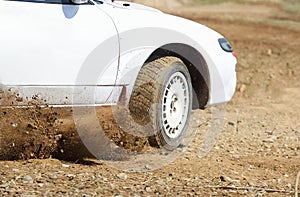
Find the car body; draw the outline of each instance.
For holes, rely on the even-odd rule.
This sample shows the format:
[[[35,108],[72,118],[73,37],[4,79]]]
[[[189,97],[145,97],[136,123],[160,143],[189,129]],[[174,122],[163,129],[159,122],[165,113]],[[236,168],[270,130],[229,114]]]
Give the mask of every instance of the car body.
[[[189,20],[167,14],[155,9],[129,2],[113,1],[94,1],[84,2],[78,1],[44,0],[6,1],[0,0],[0,23],[1,27],[0,36],[0,81],[2,92],[1,107],[22,106],[27,106],[30,101],[38,97],[48,105],[58,106],[93,105],[111,105],[119,103],[122,99],[123,104],[128,105],[138,75],[145,64],[167,56],[174,56],[183,62],[187,68],[190,76],[193,90],[193,108],[203,108],[210,105],[227,102],[231,99],[234,93],[236,84],[236,77],[235,66],[237,61],[229,43],[222,35],[207,27]],[[8,92],[16,94],[19,99],[15,102],[5,102]]]

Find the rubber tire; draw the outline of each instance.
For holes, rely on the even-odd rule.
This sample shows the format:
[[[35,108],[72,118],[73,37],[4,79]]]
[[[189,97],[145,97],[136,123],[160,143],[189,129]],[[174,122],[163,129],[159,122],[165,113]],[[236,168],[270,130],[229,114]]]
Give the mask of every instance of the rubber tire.
[[[151,146],[159,147],[163,147],[168,150],[172,150],[178,147],[181,143],[188,126],[189,121],[192,108],[192,89],[191,78],[187,68],[181,60],[175,57],[164,57],[148,63],[143,66],[139,73],[134,86],[129,103],[129,108],[132,118],[140,125],[146,125],[145,129],[148,134],[148,141]],[[186,120],[179,136],[175,138],[170,138],[163,127],[162,116],[162,101],[165,87],[168,82],[170,77],[176,72],[180,72],[185,78],[187,83],[189,98],[187,110]]]

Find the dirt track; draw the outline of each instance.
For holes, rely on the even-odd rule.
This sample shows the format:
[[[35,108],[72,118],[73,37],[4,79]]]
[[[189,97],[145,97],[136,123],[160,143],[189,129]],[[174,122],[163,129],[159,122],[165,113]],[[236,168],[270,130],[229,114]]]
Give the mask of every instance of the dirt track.
[[[300,84],[299,80],[300,76],[300,30],[300,19],[272,4],[258,4],[234,4],[208,5],[200,7],[185,7],[184,9],[168,10],[174,13],[208,25],[225,35],[232,43],[239,59],[239,63],[237,67],[238,79],[237,91],[232,101],[226,106],[227,110],[224,129],[220,135],[217,143],[209,154],[202,158],[197,157],[204,127],[192,118],[191,129],[197,129],[198,133],[195,139],[184,155],[171,164],[151,172],[138,173],[122,172],[107,165],[101,161],[70,162],[54,159],[49,159],[18,161],[0,161],[0,194],[10,196],[34,195],[39,196],[111,196],[115,195],[130,196],[178,195],[183,196],[290,196],[294,196],[296,174],[300,171]],[[47,124],[29,124],[23,121],[25,127],[42,132],[35,138],[40,140],[32,143],[48,143],[43,155],[31,155],[28,150],[29,157],[49,157],[47,150],[51,153],[51,147],[62,151],[53,154],[60,158],[67,157],[64,145],[70,143],[75,134],[71,123],[59,120],[65,120],[68,113],[54,112],[49,109],[51,113],[39,114],[39,118],[27,120],[32,122],[40,119],[45,119]],[[69,125],[62,127],[66,130],[55,130],[60,122]],[[47,135],[47,139],[41,137],[45,131],[53,133],[51,138]],[[9,155],[18,158],[23,158],[15,150]],[[198,118],[201,112],[195,111],[193,115]],[[71,150],[78,150],[75,143],[74,147],[67,147]],[[1,121],[7,116],[1,113]],[[61,132],[70,134],[62,137]],[[84,155],[86,150],[78,151]],[[30,144],[26,147],[36,147]],[[32,113],[31,110],[23,113]],[[15,140],[12,135],[11,141]]]

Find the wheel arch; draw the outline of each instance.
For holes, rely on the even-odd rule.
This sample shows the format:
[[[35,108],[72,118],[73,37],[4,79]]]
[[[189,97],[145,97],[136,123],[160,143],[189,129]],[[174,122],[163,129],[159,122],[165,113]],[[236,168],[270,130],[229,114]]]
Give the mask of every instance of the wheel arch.
[[[210,79],[209,70],[206,62],[202,55],[194,48],[188,45],[180,43],[175,43],[171,44],[168,44],[161,47],[152,52],[148,58],[145,63],[153,61],[162,57],[169,56],[173,56],[178,58],[182,60],[185,65],[186,65],[191,77],[193,90],[193,109],[203,109],[207,104],[209,99],[210,89]]]

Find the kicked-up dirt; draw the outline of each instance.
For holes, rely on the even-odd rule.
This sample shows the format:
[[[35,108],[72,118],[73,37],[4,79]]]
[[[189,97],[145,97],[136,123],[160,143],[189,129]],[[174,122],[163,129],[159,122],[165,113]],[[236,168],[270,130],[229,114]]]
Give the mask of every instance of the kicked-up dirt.
[[[199,155],[205,133],[212,121],[205,116],[210,113],[210,108],[203,112],[199,110],[194,111],[190,125],[190,131],[196,131],[196,135],[182,155],[175,153],[173,157],[161,152],[151,156],[152,149],[144,138],[133,138],[129,135],[119,131],[128,127],[124,119],[121,128],[109,123],[116,120],[109,120],[100,122],[101,127],[113,132],[107,132],[116,145],[126,148],[130,153],[119,151],[112,146],[111,151],[99,156],[101,160],[83,159],[91,156],[79,139],[73,119],[73,109],[56,109],[49,107],[41,109],[33,103],[30,109],[1,109],[0,156],[0,196],[296,196],[295,191],[300,187],[297,175],[300,171],[300,81],[300,23],[298,15],[288,12],[276,4],[256,2],[242,4],[228,3],[209,5],[186,5],[182,1],[179,5],[163,7],[168,4],[158,4],[167,11],[204,24],[220,32],[230,40],[238,57],[237,73],[238,77],[237,91],[232,101],[225,106],[227,110],[222,131],[218,136],[216,143],[208,154]],[[99,118],[112,112],[115,116],[117,111],[106,108],[99,111]],[[124,172],[120,169],[139,169],[145,167],[144,172]],[[164,158],[171,160],[177,159],[170,164]],[[146,159],[140,158],[140,154],[145,155]],[[112,144],[105,140],[107,147]],[[90,126],[88,119],[86,126]]]

